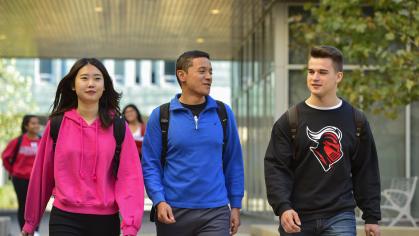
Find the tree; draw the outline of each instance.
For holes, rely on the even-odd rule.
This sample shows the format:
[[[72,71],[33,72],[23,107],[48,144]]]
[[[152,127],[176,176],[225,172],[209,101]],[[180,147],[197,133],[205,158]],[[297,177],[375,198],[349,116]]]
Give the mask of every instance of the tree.
[[[0,59],[0,147],[2,151],[7,141],[19,134],[21,122],[23,115],[28,112],[33,113],[35,107],[31,95],[31,83],[30,79],[22,77],[15,69],[13,61],[2,59]]]
[[[305,13],[290,16],[290,34],[296,39],[291,42],[291,47],[309,48],[314,45],[333,45],[342,50],[346,63],[357,65],[350,73],[345,73],[344,79],[339,88],[339,93],[353,104],[362,109],[370,111],[376,114],[380,113],[392,118],[396,118],[398,109],[402,106],[410,103],[419,100],[419,75],[418,71],[419,57],[418,49],[419,45],[419,5],[417,0],[371,0],[367,1],[355,0],[342,1],[330,0],[321,0],[318,4],[308,3],[304,5]]]

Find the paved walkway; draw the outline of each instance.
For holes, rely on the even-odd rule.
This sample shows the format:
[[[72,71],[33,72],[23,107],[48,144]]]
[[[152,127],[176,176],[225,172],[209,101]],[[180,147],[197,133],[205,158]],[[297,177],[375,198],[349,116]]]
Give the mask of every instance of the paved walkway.
[[[273,223],[268,220],[250,216],[245,214],[241,215],[241,225],[239,229],[237,236],[250,236],[250,224],[268,224]],[[149,212],[145,212],[143,219],[142,227],[140,233],[137,235],[142,236],[155,236],[156,234],[154,223],[149,221]],[[0,211],[0,216],[7,216],[11,218],[12,222],[11,228],[12,232],[12,236],[19,236],[19,228],[16,215],[16,212],[12,211]],[[48,228],[49,214],[47,211],[42,219],[40,227],[40,236],[48,236]]]

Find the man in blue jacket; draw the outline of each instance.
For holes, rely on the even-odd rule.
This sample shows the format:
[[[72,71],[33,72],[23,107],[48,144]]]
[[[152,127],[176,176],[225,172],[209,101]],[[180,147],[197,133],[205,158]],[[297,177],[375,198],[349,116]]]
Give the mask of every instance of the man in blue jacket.
[[[156,227],[158,236],[174,235],[191,236],[225,236],[235,234],[240,224],[240,214],[241,202],[244,192],[244,181],[242,151],[232,110],[227,106],[226,138],[218,113],[218,103],[209,95],[212,81],[212,70],[209,54],[201,51],[189,51],[182,54],[176,62],[176,74],[182,93],[175,96],[170,102],[167,148],[165,161],[161,161],[163,143],[159,108],[154,109],[149,119],[143,145],[142,160],[144,178],[147,192],[156,208]]]

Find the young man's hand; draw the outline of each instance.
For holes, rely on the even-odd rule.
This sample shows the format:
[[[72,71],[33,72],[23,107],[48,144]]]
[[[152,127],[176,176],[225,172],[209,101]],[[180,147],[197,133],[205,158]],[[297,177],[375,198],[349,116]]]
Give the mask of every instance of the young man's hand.
[[[378,224],[365,224],[365,232],[366,236],[380,236],[380,229]]]
[[[233,208],[231,209],[230,224],[230,235],[232,235],[236,234],[240,225],[240,209],[238,208]]]
[[[171,208],[170,205],[165,202],[161,202],[156,205],[157,214],[157,218],[159,222],[166,224],[172,224],[176,222]]]
[[[300,220],[297,212],[291,209],[289,210],[284,211],[280,218],[280,223],[282,227],[285,231],[287,233],[296,233],[301,231],[300,225],[301,227],[301,222]]]

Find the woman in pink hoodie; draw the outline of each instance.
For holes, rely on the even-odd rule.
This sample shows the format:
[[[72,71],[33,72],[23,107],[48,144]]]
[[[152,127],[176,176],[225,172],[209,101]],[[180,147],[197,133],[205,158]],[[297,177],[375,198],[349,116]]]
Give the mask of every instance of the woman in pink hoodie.
[[[66,76],[59,82],[50,119],[57,116],[63,116],[55,147],[50,132],[50,120],[47,124],[45,131],[40,143],[29,185],[28,199],[26,203],[25,224],[21,234],[25,236],[33,235],[34,230],[38,225],[49,199],[53,194],[54,198],[49,225],[49,232],[51,236],[69,235],[103,235],[116,236],[120,234],[120,225],[124,236],[135,236],[140,229],[143,213],[144,192],[142,172],[136,145],[128,127],[125,127],[125,134],[121,149],[117,176],[114,176],[112,171],[115,167],[113,161],[116,144],[113,132],[113,118],[120,115],[119,102],[121,95],[114,90],[112,81],[106,69],[99,60],[92,58],[84,58],[77,61]],[[122,225],[120,223],[118,211],[122,216]]]

